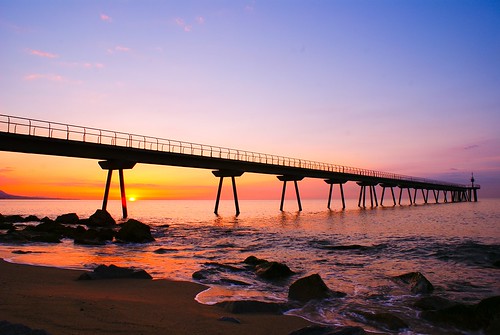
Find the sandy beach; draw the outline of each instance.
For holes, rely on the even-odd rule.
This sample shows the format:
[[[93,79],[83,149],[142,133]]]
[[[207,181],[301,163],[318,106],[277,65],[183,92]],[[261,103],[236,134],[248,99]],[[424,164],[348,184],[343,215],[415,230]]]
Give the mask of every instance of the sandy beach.
[[[161,280],[117,279],[80,281],[76,280],[84,271],[69,270],[36,266],[13,264],[0,260],[0,320],[23,324],[34,329],[43,329],[53,335],[74,334],[254,334],[287,334],[308,325],[308,321],[290,316],[256,314],[232,315],[218,307],[199,304],[193,298],[206,287],[195,283]],[[218,320],[224,316],[237,318],[241,324]]]

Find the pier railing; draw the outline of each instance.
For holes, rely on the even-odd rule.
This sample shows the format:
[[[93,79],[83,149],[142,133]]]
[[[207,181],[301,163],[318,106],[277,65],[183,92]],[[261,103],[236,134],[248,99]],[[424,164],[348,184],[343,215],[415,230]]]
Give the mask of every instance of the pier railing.
[[[457,184],[391,173],[314,161],[229,148],[148,136],[109,130],[59,123],[0,114],[0,131],[8,133],[74,141],[155,151],[182,154],[264,164],[349,174],[354,175],[388,179],[398,181],[422,183],[465,188],[466,185]]]

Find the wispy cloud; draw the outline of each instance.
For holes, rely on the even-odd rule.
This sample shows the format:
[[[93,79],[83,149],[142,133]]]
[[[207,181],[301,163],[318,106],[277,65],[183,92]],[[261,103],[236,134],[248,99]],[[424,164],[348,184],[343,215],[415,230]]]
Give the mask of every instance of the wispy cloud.
[[[191,32],[193,29],[193,25],[189,23],[188,23],[183,19],[179,17],[178,17],[174,19],[175,26],[176,25],[182,29],[186,32]],[[201,16],[199,16],[195,18],[195,22],[199,25],[201,25],[205,24],[205,18]]]
[[[83,62],[61,62],[60,65],[64,67],[71,68],[76,68],[95,69],[101,69],[105,68],[105,65],[101,63]]]
[[[52,58],[56,58],[60,57],[56,54],[51,53],[39,50],[28,49],[28,52],[32,55],[34,55],[40,57],[49,58],[54,59]]]
[[[24,80],[29,81],[34,81],[45,80],[45,81],[61,83],[80,84],[81,82],[82,81],[78,81],[70,80],[60,75],[56,74],[48,74],[32,73],[34,74],[29,74],[24,76]]]
[[[101,13],[100,16],[101,21],[107,22],[110,23],[113,21],[111,17],[103,13]]]
[[[30,81],[42,80],[42,79],[55,82],[63,82],[64,80],[64,78],[62,76],[54,74],[43,74],[36,73],[32,74],[29,74],[24,77],[25,80]]]
[[[176,25],[181,28],[186,32],[190,32],[192,30],[192,26],[188,24],[181,18],[175,18],[175,20],[174,20]]]
[[[131,48],[125,47],[126,46],[117,45],[117,46],[110,48],[107,49],[108,53],[112,54],[118,52],[126,53],[131,51]]]
[[[9,173],[14,171],[15,170],[11,167],[3,167],[5,168],[0,168],[0,173]]]
[[[468,150],[475,149],[479,147],[479,145],[474,144],[472,145],[471,145],[464,147],[464,150]]]

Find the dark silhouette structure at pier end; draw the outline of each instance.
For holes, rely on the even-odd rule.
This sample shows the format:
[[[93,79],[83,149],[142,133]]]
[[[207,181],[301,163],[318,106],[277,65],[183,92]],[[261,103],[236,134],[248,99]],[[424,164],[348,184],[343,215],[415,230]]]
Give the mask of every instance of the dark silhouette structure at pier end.
[[[298,182],[305,178],[321,178],[330,186],[327,207],[330,208],[334,184],[338,185],[341,193],[342,207],[345,208],[343,185],[348,182],[356,182],[360,187],[358,206],[366,207],[367,191],[368,186],[371,208],[383,204],[386,188],[390,188],[394,207],[397,203],[393,188],[399,188],[399,205],[401,205],[402,195],[406,189],[410,204],[416,203],[418,191],[426,204],[429,200],[429,194],[432,190],[436,204],[442,192],[444,202],[478,201],[477,192],[480,187],[471,176],[471,185],[464,185],[377,171],[247,151],[159,138],[120,132],[5,115],[0,114],[0,150],[14,152],[94,159],[98,160],[102,169],[108,170],[102,208],[106,209],[113,170],[119,171],[123,216],[127,218],[127,210],[123,170],[133,168],[137,163],[209,169],[219,178],[219,182],[214,213],[218,213],[219,202],[224,178],[231,177],[236,212],[237,216],[240,212],[235,178],[247,173],[254,173],[275,175],[283,184],[280,210],[283,210],[286,185],[289,180],[294,182],[299,211],[302,210]],[[382,193],[379,200],[376,191],[376,186],[382,187]]]

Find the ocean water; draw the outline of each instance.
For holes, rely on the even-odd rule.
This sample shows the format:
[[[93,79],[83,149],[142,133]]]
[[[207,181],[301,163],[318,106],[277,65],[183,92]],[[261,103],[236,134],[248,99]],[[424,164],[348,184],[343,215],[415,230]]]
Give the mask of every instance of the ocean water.
[[[435,286],[434,295],[472,304],[484,298],[500,294],[500,269],[492,264],[500,260],[500,199],[481,199],[476,203],[421,204],[410,206],[395,206],[359,209],[356,200],[348,200],[346,210],[327,210],[325,200],[304,200],[302,213],[296,211],[296,203],[289,201],[285,204],[285,212],[279,212],[279,201],[240,201],[241,214],[235,218],[233,201],[221,201],[219,217],[212,214],[214,201],[144,201],[128,202],[129,216],[152,226],[155,242],[144,244],[120,244],[112,243],[102,246],[75,245],[71,239],[58,244],[31,243],[27,244],[0,244],[0,257],[12,262],[81,269],[90,269],[99,264],[111,264],[143,268],[156,278],[193,281],[192,274],[196,271],[206,269],[215,273],[202,282],[210,287],[195,298],[201,303],[211,304],[224,300],[253,299],[265,301],[287,301],[288,286],[297,279],[317,272],[331,289],[347,293],[347,297],[311,303],[291,313],[320,323],[338,325],[359,325],[369,331],[377,329],[361,320],[352,311],[389,311],[409,323],[410,329],[404,334],[440,334],[447,331],[433,326],[420,319],[417,310],[411,306],[417,298],[392,281],[391,277],[414,271],[422,272]],[[4,215],[16,214],[55,218],[61,214],[75,212],[81,218],[89,217],[101,205],[100,201],[58,200],[2,200],[0,204],[0,213]],[[242,267],[242,260],[251,255],[271,261],[283,262],[298,273],[288,280],[276,282],[262,280],[250,272],[234,272],[220,264]],[[118,201],[109,201],[108,210],[119,222],[122,210]],[[234,285],[241,281],[248,285]],[[31,253],[18,254],[19,250]]]

